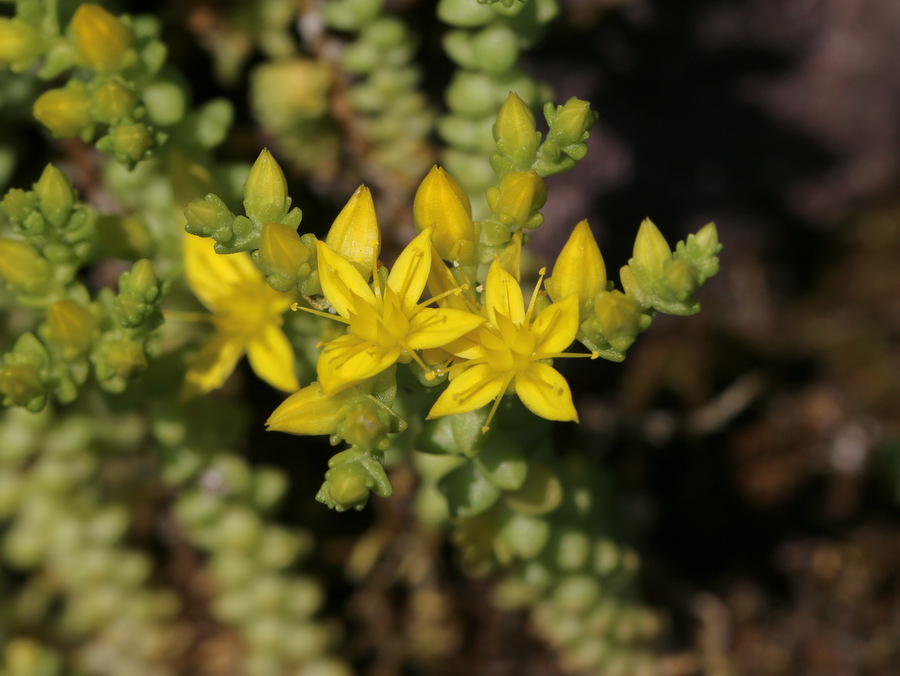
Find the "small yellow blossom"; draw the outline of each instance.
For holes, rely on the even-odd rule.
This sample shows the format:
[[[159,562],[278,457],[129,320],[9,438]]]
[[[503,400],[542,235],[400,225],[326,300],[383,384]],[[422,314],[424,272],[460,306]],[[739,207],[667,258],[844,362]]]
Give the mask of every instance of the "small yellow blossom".
[[[319,272],[322,289],[338,316],[328,315],[348,325],[348,333],[326,344],[317,363],[318,379],[324,394],[331,396],[380,373],[398,361],[408,362],[414,359],[427,369],[414,351],[441,347],[474,329],[485,320],[481,317],[463,310],[427,307],[432,301],[419,302],[431,268],[431,228],[420,233],[401,253],[388,276],[385,288],[373,292],[357,269],[323,242],[317,242]]]
[[[367,187],[362,185],[356,191],[334,221],[327,234],[325,242],[329,248],[351,263],[367,281],[374,270],[381,247],[381,237],[371,193]]]
[[[559,255],[553,269],[553,275],[547,282],[546,286],[550,295],[555,301],[559,301],[572,294],[578,297],[582,317],[586,316],[588,310],[596,294],[606,290],[607,279],[605,265],[600,251],[587,220],[582,220],[574,229]]]
[[[131,44],[131,33],[128,27],[117,18],[99,5],[87,3],[79,6],[71,21],[71,28],[77,53],[84,63],[100,73],[106,74],[118,71],[126,65],[126,53]]]
[[[444,348],[466,361],[452,367],[450,383],[429,412],[428,419],[475,410],[494,400],[494,404],[485,426],[486,430],[503,394],[512,389],[534,414],[552,420],[577,420],[569,386],[561,374],[550,365],[549,361],[556,357],[593,355],[570,355],[562,352],[574,342],[579,324],[578,298],[573,295],[549,306],[535,318],[534,309],[538,288],[526,310],[519,282],[495,260],[491,267],[485,284],[484,303],[489,321],[461,340]]]
[[[210,318],[217,330],[213,339],[196,353],[190,361],[183,392],[187,397],[220,388],[232,372],[241,356],[246,353],[251,366],[258,376],[274,387],[286,391],[298,390],[299,386],[294,370],[294,352],[282,329],[282,316],[294,300],[292,295],[275,291],[266,284],[264,277],[246,253],[220,255],[215,253],[213,240],[187,235],[184,239],[184,256],[186,280],[193,293],[212,314]]]
[[[464,264],[470,263],[475,251],[476,237],[469,198],[458,182],[442,168],[435,165],[421,183],[414,198],[413,213],[416,230],[421,231],[428,227],[433,227],[432,242],[442,258]]]

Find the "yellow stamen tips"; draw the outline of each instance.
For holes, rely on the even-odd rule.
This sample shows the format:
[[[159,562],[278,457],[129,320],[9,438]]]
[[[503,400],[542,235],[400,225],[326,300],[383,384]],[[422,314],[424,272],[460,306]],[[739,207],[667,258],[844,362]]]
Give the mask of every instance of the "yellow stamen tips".
[[[594,360],[600,357],[600,353],[596,351],[592,351],[591,355],[591,359]]]

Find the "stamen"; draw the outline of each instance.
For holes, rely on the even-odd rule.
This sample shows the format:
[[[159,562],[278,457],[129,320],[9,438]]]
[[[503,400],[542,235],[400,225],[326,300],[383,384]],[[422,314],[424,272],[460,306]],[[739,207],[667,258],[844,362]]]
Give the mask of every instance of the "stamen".
[[[440,300],[441,299],[451,295],[458,295],[468,288],[468,284],[464,284],[453,289],[448,290],[441,293],[417,304],[416,308],[422,308]]]
[[[499,404],[514,376],[510,375],[506,379],[505,383],[499,395],[495,398],[490,412],[482,428],[482,434],[487,433],[490,428],[490,423],[498,408]]]
[[[318,316],[337,321],[349,325],[349,320],[337,315],[301,306],[295,301],[291,306],[292,311],[303,311]]]
[[[538,293],[541,285],[546,274],[546,267],[542,267],[539,271],[539,278],[536,284],[533,292],[526,312],[525,325],[530,324]]]

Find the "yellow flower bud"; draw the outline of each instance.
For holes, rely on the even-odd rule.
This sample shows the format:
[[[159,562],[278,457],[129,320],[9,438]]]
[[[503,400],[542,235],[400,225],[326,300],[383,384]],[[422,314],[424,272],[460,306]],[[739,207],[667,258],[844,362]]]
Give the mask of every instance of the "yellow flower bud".
[[[360,395],[354,387],[332,396],[325,396],[318,382],[314,382],[290,396],[276,408],[266,422],[267,430],[302,435],[334,434],[345,418],[345,411],[350,402]]]
[[[591,111],[589,102],[573,97],[562,106],[558,108],[554,127],[561,136],[560,141],[564,144],[580,143],[584,140],[585,135],[596,122],[597,114]]]
[[[31,245],[23,241],[7,239],[0,239],[0,274],[11,286],[27,290],[37,288],[50,277],[49,264]]]
[[[11,18],[1,17],[0,22],[0,67],[7,67],[11,66],[17,70],[23,69],[32,62],[41,50],[41,37],[32,26],[18,18]]]
[[[147,362],[143,347],[140,343],[122,339],[114,341],[104,345],[105,366],[108,370],[108,375],[115,377],[128,377],[146,368]]]
[[[71,353],[70,357],[86,351],[92,343],[92,337],[95,321],[89,310],[74,300],[63,300],[55,303],[47,309],[47,316],[49,340],[55,344]]]
[[[78,55],[85,64],[100,73],[105,74],[116,72],[126,65],[126,56],[131,43],[131,31],[124,23],[99,5],[89,3],[80,5],[73,16],[70,25]]]
[[[632,344],[637,334],[644,330],[649,324],[649,318],[641,312],[641,304],[636,300],[618,290],[604,291],[598,294],[594,301],[594,314],[603,335],[614,349],[623,352]]]
[[[337,216],[328,233],[325,242],[330,248],[352,264],[367,281],[371,275],[380,252],[381,237],[373,202],[369,188],[360,186]]]
[[[651,279],[657,279],[662,276],[665,265],[672,257],[672,251],[662,234],[648,217],[641,224],[634,243],[633,256],[630,262],[637,268],[645,271]]]
[[[299,267],[310,258],[311,253],[301,241],[295,228],[281,223],[269,223],[264,225],[261,232],[258,257],[260,266],[267,275],[277,275],[291,280],[295,278]]]
[[[547,188],[542,178],[534,170],[525,172],[509,172],[501,178],[499,186],[489,190],[487,196],[490,207],[501,223],[510,228],[533,228],[539,226],[543,220],[542,215],[536,213],[546,202]]]
[[[33,108],[33,115],[40,122],[57,138],[65,138],[74,136],[79,134],[92,123],[91,114],[91,103],[90,96],[83,87],[71,86],[64,88],[51,89],[45,92],[35,101]]]
[[[419,233],[430,226],[432,230],[432,242],[441,257],[449,261],[455,261],[465,264],[470,262],[474,253],[476,239],[469,198],[458,182],[440,167],[434,166],[419,186],[414,199],[413,212],[416,229]]]
[[[20,406],[25,405],[34,398],[43,394],[45,390],[41,382],[36,368],[27,364],[11,364],[2,368],[0,372],[0,393],[9,398],[14,405]]]
[[[243,188],[244,206],[247,216],[255,223],[279,222],[286,212],[289,205],[289,201],[286,178],[280,166],[268,150],[263,149],[251,169]]]
[[[582,220],[574,229],[559,255],[553,267],[553,275],[546,283],[547,290],[556,303],[575,293],[579,300],[580,314],[583,319],[596,294],[606,289],[607,278],[605,265],[600,251],[587,220]]]
[[[107,124],[115,124],[131,113],[137,100],[136,94],[122,84],[114,80],[110,80],[102,85],[94,94],[94,116],[97,121]]]
[[[525,103],[517,94],[510,92],[499,112],[493,128],[493,133],[498,149],[504,155],[508,157],[520,168],[530,167],[535,159],[541,136],[536,130],[534,114]]]
[[[60,227],[66,223],[75,203],[75,195],[68,177],[59,169],[51,164],[48,164],[34,188],[39,201],[40,211],[49,222],[56,227]]]

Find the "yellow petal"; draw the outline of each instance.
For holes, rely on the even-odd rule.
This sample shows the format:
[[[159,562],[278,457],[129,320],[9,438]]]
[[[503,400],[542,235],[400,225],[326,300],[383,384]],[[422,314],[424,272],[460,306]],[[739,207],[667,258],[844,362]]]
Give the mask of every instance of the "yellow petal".
[[[423,349],[441,347],[461,337],[484,322],[484,318],[469,312],[458,310],[446,309],[422,308],[411,318],[407,340],[407,344],[414,349]]]
[[[381,237],[371,193],[366,186],[360,186],[353,195],[334,221],[326,237],[325,243],[334,251],[350,262],[367,281],[375,267],[381,244]]]
[[[432,297],[442,296],[436,302],[441,307],[464,310],[468,308],[464,295],[465,291],[457,293],[448,293],[460,286],[453,276],[450,270],[441,258],[440,254],[432,247],[431,264],[427,284],[430,293]]]
[[[349,312],[360,299],[374,307],[376,303],[374,294],[356,268],[349,262],[334,252],[323,242],[317,241],[318,268],[320,275],[320,282],[325,296],[341,317],[348,318]]]
[[[284,332],[273,323],[262,328],[247,344],[247,351],[248,359],[253,370],[259,377],[274,387],[286,391],[294,391],[300,387],[295,374],[294,365],[295,358],[293,349]]]
[[[509,375],[495,371],[486,364],[478,364],[468,368],[452,380],[429,412],[427,418],[431,419],[443,416],[471,411],[482,407],[504,393],[509,381]]]
[[[488,273],[485,285],[484,302],[490,321],[496,325],[496,314],[500,313],[519,325],[523,322],[525,314],[523,297],[519,284],[512,275],[502,268],[499,258],[495,258]]]
[[[192,356],[188,363],[188,368],[182,390],[182,397],[189,397],[207,393],[222,386],[234,370],[237,363],[244,351],[244,342],[235,336],[219,334],[209,343]]]
[[[344,419],[346,405],[359,394],[356,390],[348,389],[334,396],[325,396],[318,382],[314,382],[308,386],[294,393],[273,411],[266,424],[269,431],[279,431],[294,434],[314,435],[325,434],[333,434]]]
[[[402,351],[400,347],[384,348],[362,340],[352,334],[346,334],[326,344],[317,362],[317,372],[322,389],[328,396],[332,396],[381,372],[395,363]]]
[[[561,302],[552,304],[540,313],[532,326],[532,332],[536,339],[535,352],[540,355],[560,353],[569,347],[575,339],[579,326],[579,308],[577,295],[570,295]]]
[[[539,362],[533,362],[528,370],[517,374],[515,382],[516,393],[527,408],[540,417],[551,420],[570,421],[578,421],[577,413],[574,407],[570,389],[566,381],[561,374],[549,365]]]
[[[387,283],[399,296],[404,311],[409,317],[420,299],[429,275],[431,267],[431,252],[432,248],[430,240],[432,229],[426,228],[410,242],[400,255],[394,264],[388,277]]]
[[[217,254],[214,249],[215,242],[211,239],[187,234],[183,237],[184,250],[185,278],[192,292],[205,307],[214,313],[227,314],[234,306],[235,298],[243,298],[252,297],[253,289],[260,289],[265,283],[263,276],[246,253],[224,254]]]

